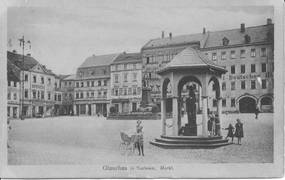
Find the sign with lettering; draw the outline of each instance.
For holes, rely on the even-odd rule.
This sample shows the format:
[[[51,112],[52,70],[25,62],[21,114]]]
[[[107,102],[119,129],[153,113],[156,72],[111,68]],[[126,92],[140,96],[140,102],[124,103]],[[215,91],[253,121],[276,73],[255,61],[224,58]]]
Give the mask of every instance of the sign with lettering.
[[[257,77],[261,77],[261,75],[259,74],[241,74],[237,75],[229,75],[229,80],[243,80],[252,79],[256,79]],[[271,78],[273,77],[273,73],[269,72],[267,72],[266,74],[265,72],[265,77],[267,78]],[[225,76],[223,76],[223,81],[225,78]]]
[[[35,89],[44,89],[46,87],[42,86],[44,85],[32,84],[32,88]]]

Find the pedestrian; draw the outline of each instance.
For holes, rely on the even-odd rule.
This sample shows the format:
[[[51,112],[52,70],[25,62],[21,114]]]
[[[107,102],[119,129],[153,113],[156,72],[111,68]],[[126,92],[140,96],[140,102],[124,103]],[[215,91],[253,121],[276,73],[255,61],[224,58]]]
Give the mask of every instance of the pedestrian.
[[[258,105],[256,105],[255,110],[254,114],[255,112],[255,119],[258,119],[258,115],[260,112]]]
[[[240,119],[235,120],[238,122],[235,124],[235,137],[239,138],[238,139],[238,144],[241,145],[241,138],[244,137],[243,128],[243,123],[241,123]]]
[[[215,135],[221,136],[220,135],[220,123],[218,115],[216,114],[214,119],[215,123]]]
[[[216,129],[215,117],[214,113],[213,113],[210,118],[212,126],[211,132],[211,136],[215,136],[216,134],[215,135]]]
[[[234,128],[232,124],[230,123],[228,127],[224,129],[227,130],[228,130],[228,131],[227,135],[225,139],[228,139],[228,137],[232,138],[232,141],[231,141],[233,144],[234,134]]]
[[[137,135],[138,139],[137,137],[137,143],[136,141],[139,153],[139,155],[140,155],[144,156],[143,141],[143,130],[142,132],[143,126],[141,124],[141,120],[138,120],[137,123],[136,129]]]
[[[12,128],[11,125],[9,117],[7,120],[7,124],[8,132],[9,133]],[[7,148],[11,148],[11,145],[10,147],[9,143],[7,139]],[[8,139],[9,139],[9,138],[8,137]]]
[[[207,123],[208,131],[208,132],[211,137],[212,127],[212,121],[210,117]]]

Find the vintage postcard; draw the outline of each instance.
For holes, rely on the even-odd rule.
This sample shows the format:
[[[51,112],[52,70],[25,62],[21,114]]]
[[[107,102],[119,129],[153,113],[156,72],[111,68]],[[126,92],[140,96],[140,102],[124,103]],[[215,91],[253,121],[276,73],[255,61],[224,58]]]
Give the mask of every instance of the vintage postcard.
[[[1,178],[8,178],[256,178],[283,177],[283,128],[284,94],[283,87],[284,55],[284,10],[282,1],[242,1],[150,0],[69,0],[16,0],[1,2],[1,85]]]

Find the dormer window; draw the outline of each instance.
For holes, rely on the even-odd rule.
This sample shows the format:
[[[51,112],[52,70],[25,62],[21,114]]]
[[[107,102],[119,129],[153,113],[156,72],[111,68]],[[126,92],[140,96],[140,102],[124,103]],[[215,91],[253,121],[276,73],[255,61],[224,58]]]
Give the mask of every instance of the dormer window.
[[[229,44],[229,40],[225,37],[221,40],[223,41],[223,46],[227,46]]]
[[[245,39],[245,43],[250,43],[251,39],[249,35],[245,35],[244,37]]]

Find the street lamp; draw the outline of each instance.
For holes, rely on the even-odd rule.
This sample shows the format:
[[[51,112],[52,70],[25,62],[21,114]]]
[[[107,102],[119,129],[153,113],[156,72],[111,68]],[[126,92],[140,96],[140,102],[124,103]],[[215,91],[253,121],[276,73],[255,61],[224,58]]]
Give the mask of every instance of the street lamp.
[[[24,103],[24,83],[25,79],[24,74],[24,65],[25,53],[24,55],[25,48],[25,44],[29,45],[29,49],[31,49],[31,41],[25,41],[24,36],[20,39],[19,38],[20,46],[21,48],[22,46],[22,69],[23,67],[22,73],[22,77],[20,81],[21,81],[21,92],[20,90],[21,96],[21,101],[20,99],[21,103],[20,110],[21,114],[20,119],[23,120],[24,120],[24,114],[23,116],[24,109],[23,111],[24,107],[23,109]]]

